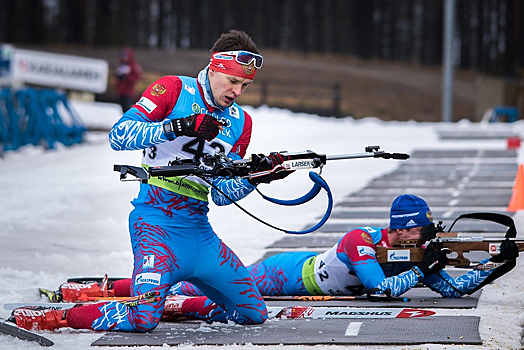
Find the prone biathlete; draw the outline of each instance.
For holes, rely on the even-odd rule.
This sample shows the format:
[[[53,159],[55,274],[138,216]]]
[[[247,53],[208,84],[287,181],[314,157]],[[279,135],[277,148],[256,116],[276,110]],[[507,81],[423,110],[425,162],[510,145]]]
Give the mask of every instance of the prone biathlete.
[[[390,225],[384,228],[370,227],[362,227],[354,229],[345,234],[333,247],[320,254],[313,252],[290,252],[277,254],[247,268],[260,293],[269,296],[342,295],[361,295],[370,290],[387,292],[390,296],[400,296],[420,282],[447,298],[457,298],[474,291],[483,286],[487,280],[500,266],[493,269],[483,270],[473,270],[453,279],[444,269],[447,262],[446,252],[439,250],[428,252],[420,263],[395,263],[396,271],[381,267],[376,258],[376,246],[392,247],[401,240],[421,240],[422,227],[427,226],[434,227],[432,214],[427,204],[422,198],[404,193],[394,200],[390,209]],[[500,254],[484,260],[479,263],[510,261],[518,257],[518,246],[512,241],[506,240],[502,242]],[[202,291],[195,285],[186,281],[182,281],[171,288],[169,293],[174,295],[203,296]],[[197,299],[181,299],[178,314],[187,317],[191,315],[191,310]],[[70,294],[68,284],[64,284],[59,292],[51,295],[60,295],[73,301],[78,297],[79,293]],[[130,279],[114,281],[116,294],[123,296]],[[97,282],[92,282],[88,288],[95,294],[99,294]]]

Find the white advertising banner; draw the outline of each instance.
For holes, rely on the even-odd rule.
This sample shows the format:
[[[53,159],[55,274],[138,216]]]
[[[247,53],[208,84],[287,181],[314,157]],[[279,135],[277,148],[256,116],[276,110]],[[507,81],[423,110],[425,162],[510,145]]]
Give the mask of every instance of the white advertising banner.
[[[11,68],[12,70],[12,76],[15,81],[57,88],[91,92],[96,93],[103,93],[107,90],[108,70],[108,63],[104,60],[34,51],[18,49],[16,49],[13,56]]]

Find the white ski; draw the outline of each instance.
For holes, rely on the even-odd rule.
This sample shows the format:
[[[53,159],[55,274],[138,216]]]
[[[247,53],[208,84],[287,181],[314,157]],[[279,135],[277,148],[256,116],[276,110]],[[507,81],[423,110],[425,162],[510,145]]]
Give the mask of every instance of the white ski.
[[[58,310],[63,310],[68,309],[80,304],[74,303],[60,303],[40,302],[21,302],[17,303],[8,303],[4,304],[4,309],[13,311],[12,310],[23,307],[44,307],[49,309]]]

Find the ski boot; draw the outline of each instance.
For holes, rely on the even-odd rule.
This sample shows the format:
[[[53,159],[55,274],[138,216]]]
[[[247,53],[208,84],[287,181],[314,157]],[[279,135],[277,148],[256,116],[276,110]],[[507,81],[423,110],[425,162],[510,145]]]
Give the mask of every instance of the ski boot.
[[[27,330],[47,330],[51,331],[68,326],[66,318],[66,314],[67,310],[58,310],[42,307],[26,307],[24,308],[18,308],[13,311],[8,321],[15,323],[18,326]]]
[[[54,291],[45,289],[43,288],[39,288],[39,291],[40,295],[45,296],[48,298],[51,303],[58,303],[62,302],[63,298],[61,290]]]
[[[108,278],[106,274],[104,278],[100,283],[92,281],[83,283],[71,282],[63,283],[57,291],[53,291],[40,288],[39,290],[41,295],[47,296],[51,303],[66,302],[88,301],[82,299],[82,298],[115,296],[108,283]]]
[[[164,321],[172,321],[184,319],[186,318],[182,310],[182,306],[185,300],[192,297],[180,295],[170,295],[166,297],[164,309],[161,318]]]

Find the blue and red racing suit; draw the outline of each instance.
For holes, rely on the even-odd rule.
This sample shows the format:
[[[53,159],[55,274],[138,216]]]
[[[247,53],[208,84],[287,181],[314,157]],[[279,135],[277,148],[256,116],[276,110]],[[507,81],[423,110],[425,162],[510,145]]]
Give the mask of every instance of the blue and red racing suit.
[[[211,321],[233,321],[244,324],[263,323],[267,318],[266,306],[248,271],[236,255],[214,232],[208,220],[208,204],[209,184],[196,176],[152,178],[147,184],[140,184],[139,194],[132,202],[134,208],[129,217],[129,228],[134,258],[134,267],[131,285],[131,295],[136,296],[152,291],[160,292],[160,301],[129,307],[116,302],[104,303],[72,309],[67,316],[68,324],[74,328],[88,328],[96,330],[151,331],[158,325],[164,307],[165,297],[172,286],[182,280],[189,281],[211,299],[203,298],[197,310],[192,312],[191,316]],[[210,107],[205,98],[207,93],[196,78],[168,76],[159,79],[146,89],[140,99],[113,127],[109,135],[111,147],[116,150],[143,150],[142,162],[144,167],[167,165],[169,161],[176,159],[199,159],[204,153],[213,154],[217,151],[223,152],[233,159],[240,159],[245,155],[251,136],[252,118],[236,104],[222,110]],[[163,132],[162,125],[166,120],[185,117],[197,113],[208,114],[223,122],[225,126],[216,138],[209,142],[202,139],[181,136],[169,141]],[[234,200],[240,200],[256,188],[244,179],[209,178],[210,182]],[[212,187],[211,196],[216,205],[227,205],[231,202]],[[200,73],[199,80],[208,75]]]
[[[376,245],[390,247],[387,235],[387,228],[361,227],[347,233],[331,248],[325,252],[320,254],[312,252],[291,252],[274,255],[257,264],[247,267],[261,294],[268,295],[360,295],[373,288],[377,288],[383,291],[390,290],[392,296],[399,296],[415,286],[419,282],[419,278],[415,272],[411,270],[415,263],[394,263],[396,270],[390,269],[379,264],[376,258]],[[483,282],[495,269],[489,270],[473,270],[454,279],[442,269],[439,273],[423,277],[421,282],[433,290],[448,298],[457,298],[473,290]],[[170,294],[193,295],[202,295],[198,288],[186,282],[179,282],[170,290]],[[487,259],[480,263],[486,263]]]

